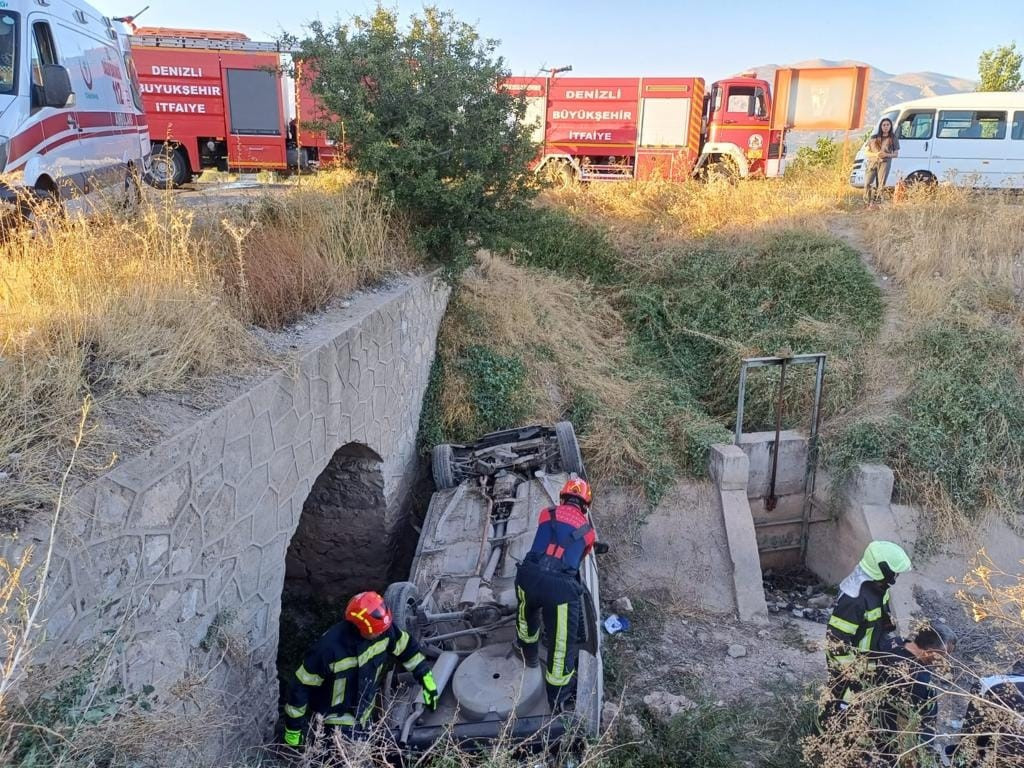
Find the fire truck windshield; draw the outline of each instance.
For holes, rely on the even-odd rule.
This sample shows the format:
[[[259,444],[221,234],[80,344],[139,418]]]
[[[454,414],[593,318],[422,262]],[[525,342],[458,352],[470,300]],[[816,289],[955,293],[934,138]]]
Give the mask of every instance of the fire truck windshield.
[[[18,15],[12,12],[2,11],[0,15],[0,94],[9,95],[15,93],[17,82],[16,73],[18,45]]]

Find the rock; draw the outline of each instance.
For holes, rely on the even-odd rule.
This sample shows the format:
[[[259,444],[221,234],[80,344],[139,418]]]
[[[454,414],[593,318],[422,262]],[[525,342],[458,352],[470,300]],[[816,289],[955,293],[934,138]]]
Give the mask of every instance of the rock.
[[[614,611],[620,614],[625,613],[631,613],[633,610],[633,605],[629,597],[620,597],[614,601],[612,606]]]
[[[821,651],[821,646],[818,641],[809,639],[805,643],[805,648],[808,653],[815,653]]]
[[[696,704],[684,696],[672,694],[665,691],[655,691],[643,697],[643,702],[655,716],[665,720],[670,719],[680,713],[694,708]]]
[[[809,608],[820,609],[826,609],[832,606],[833,599],[829,594],[822,593],[812,597],[807,601],[807,605]]]
[[[739,658],[747,656],[747,649],[744,645],[738,644],[730,644],[727,650],[728,656],[732,658]]]
[[[605,701],[602,707],[601,720],[601,726],[605,731],[618,721],[620,714],[620,707],[616,702],[610,701]]]
[[[797,618],[803,619],[805,617],[803,609],[797,608],[793,608],[790,614]]]
[[[762,629],[757,631],[757,637],[762,640],[766,639],[770,636],[770,632],[766,629]]]
[[[634,714],[629,714],[624,717],[622,723],[622,727],[625,735],[629,738],[640,740],[646,738],[646,730],[642,722],[638,716]]]

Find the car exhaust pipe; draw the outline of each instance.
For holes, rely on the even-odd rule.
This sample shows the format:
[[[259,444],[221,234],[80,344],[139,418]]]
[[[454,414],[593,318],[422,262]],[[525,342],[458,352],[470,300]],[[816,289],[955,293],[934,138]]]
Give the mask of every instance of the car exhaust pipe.
[[[460,661],[460,657],[458,653],[451,651],[446,651],[439,655],[433,665],[431,671],[438,690],[438,697],[442,696]],[[423,713],[425,706],[420,696],[411,713],[404,723],[401,732],[399,743],[405,745],[416,721]],[[418,693],[423,693],[421,687]]]

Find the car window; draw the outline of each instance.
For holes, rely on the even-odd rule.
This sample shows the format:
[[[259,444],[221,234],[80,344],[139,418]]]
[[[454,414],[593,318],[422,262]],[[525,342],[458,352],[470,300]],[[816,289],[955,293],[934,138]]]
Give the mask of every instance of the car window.
[[[37,109],[42,104],[43,66],[57,64],[57,56],[52,34],[49,24],[42,22],[37,22],[32,25],[31,50],[31,58],[32,106]]]
[[[934,111],[922,111],[920,112],[910,112],[905,114],[899,125],[898,132],[899,140],[926,140],[932,137],[934,118]]]
[[[1011,136],[1011,139],[1016,140],[1024,140],[1024,111],[1015,111],[1013,119],[1013,124]]]
[[[1007,120],[1007,112],[999,111],[969,110],[944,110],[939,112],[937,138],[962,139],[977,139],[1000,140],[1006,138]]]

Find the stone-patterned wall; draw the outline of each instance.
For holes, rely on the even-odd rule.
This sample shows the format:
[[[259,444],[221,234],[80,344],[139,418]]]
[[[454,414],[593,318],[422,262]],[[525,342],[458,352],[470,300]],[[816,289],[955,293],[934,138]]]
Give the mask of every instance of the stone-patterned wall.
[[[275,664],[286,553],[312,485],[339,448],[355,442],[382,458],[384,529],[392,539],[404,523],[401,513],[415,475],[417,425],[449,289],[432,276],[411,278],[385,290],[356,297],[345,311],[326,315],[299,346],[294,366],[260,381],[235,400],[113,470],[73,496],[62,519],[44,612],[46,641],[34,659],[72,665],[102,647],[106,664],[130,693],[153,685],[155,701],[185,709],[218,705],[240,720],[236,728],[222,729],[221,743],[208,745],[208,752],[267,739],[276,716],[278,693]],[[8,556],[33,543],[40,552],[48,538],[49,522],[41,519],[22,531]],[[174,699],[183,682],[201,680],[205,699]],[[233,637],[229,652],[220,637]]]

